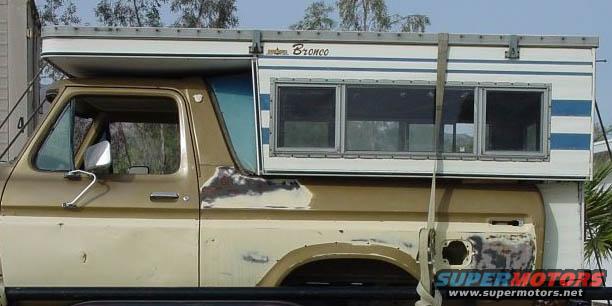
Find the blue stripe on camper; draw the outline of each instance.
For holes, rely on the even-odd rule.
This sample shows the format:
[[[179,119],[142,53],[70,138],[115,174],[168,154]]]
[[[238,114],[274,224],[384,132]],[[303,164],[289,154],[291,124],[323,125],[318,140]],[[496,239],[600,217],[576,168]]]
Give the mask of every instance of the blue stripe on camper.
[[[551,133],[551,150],[590,150],[591,144],[591,134],[581,134],[559,133]]]
[[[582,116],[591,117],[591,108],[592,100],[552,100],[552,116]]]
[[[261,128],[261,134],[262,144],[269,144],[270,132],[269,128]]]
[[[270,95],[268,94],[260,94],[260,106],[261,110],[270,110]]]

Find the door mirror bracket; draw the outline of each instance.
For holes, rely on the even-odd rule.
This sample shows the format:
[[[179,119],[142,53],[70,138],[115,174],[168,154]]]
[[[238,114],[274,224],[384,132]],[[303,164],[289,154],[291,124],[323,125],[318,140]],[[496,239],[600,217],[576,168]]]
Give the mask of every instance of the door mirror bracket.
[[[97,179],[95,172],[97,170],[108,168],[111,164],[111,158],[110,145],[109,141],[103,141],[87,148],[84,159],[84,170],[73,170],[66,173],[64,177],[70,180],[78,180],[82,174],[86,175],[92,178],[92,181],[71,201],[62,203],[62,207],[68,209],[74,209],[78,207],[77,203],[82,197],[96,183]]]
[[[75,177],[79,175],[80,174],[84,174],[89,176],[93,179],[92,180],[73,200],[68,202],[62,203],[62,207],[68,209],[73,209],[78,208],[76,204],[85,193],[94,185],[97,180],[97,178],[95,174],[94,173],[81,170],[72,170],[65,175],[65,177],[70,179]]]

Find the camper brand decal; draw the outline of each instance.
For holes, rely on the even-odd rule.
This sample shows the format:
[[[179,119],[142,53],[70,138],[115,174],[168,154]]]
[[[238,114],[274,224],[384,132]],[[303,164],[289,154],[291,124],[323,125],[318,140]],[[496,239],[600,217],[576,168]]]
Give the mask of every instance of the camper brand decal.
[[[293,55],[314,56],[328,56],[330,52],[331,51],[327,48],[306,48],[303,43],[297,43],[293,45]]]
[[[279,49],[278,47],[275,49],[268,49],[267,55],[278,55],[276,56],[283,55],[288,55],[288,51],[283,49]]]

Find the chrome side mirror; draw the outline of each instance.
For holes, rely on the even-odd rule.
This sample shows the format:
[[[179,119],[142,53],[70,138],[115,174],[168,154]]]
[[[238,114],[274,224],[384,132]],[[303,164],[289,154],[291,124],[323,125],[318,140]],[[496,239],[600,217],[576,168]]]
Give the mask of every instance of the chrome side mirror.
[[[84,161],[84,169],[87,171],[93,171],[106,168],[111,165],[111,156],[110,145],[109,141],[103,141],[87,148],[85,152]]]
[[[77,208],[77,203],[82,196],[94,185],[97,180],[95,173],[95,170],[107,168],[111,165],[111,160],[110,145],[109,141],[103,141],[87,148],[84,159],[84,167],[85,171],[81,170],[73,170],[66,173],[65,177],[69,179],[75,178],[82,174],[90,176],[93,180],[71,201],[62,203],[62,208],[72,209]]]

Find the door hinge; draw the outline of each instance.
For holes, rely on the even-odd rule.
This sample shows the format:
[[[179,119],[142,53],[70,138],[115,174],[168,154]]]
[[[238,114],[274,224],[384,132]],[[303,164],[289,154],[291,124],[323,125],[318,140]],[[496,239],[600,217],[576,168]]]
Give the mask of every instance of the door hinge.
[[[508,49],[505,53],[505,58],[510,59],[519,59],[520,57],[519,37],[515,35],[511,35],[509,38],[509,45]]]

